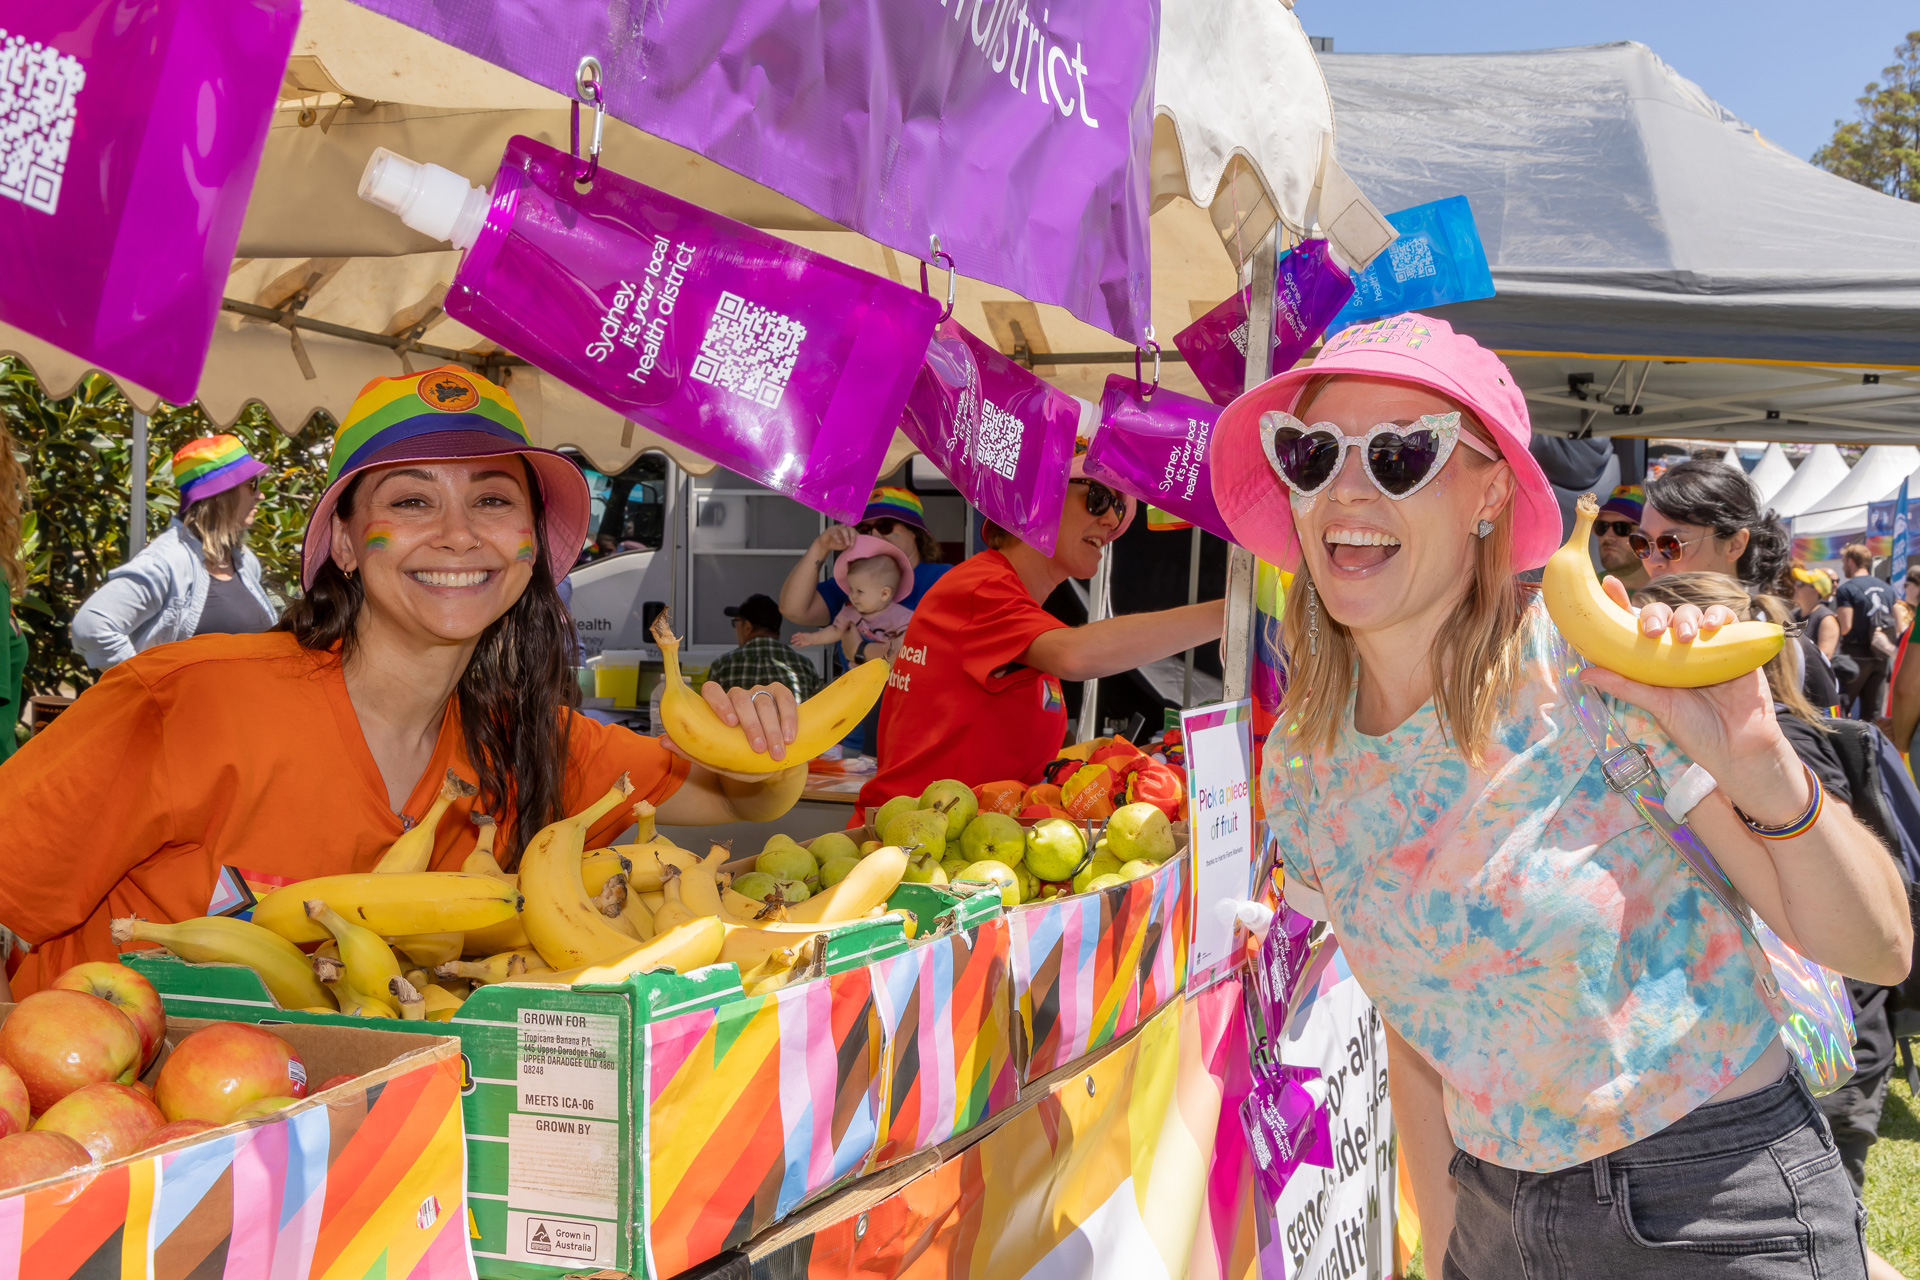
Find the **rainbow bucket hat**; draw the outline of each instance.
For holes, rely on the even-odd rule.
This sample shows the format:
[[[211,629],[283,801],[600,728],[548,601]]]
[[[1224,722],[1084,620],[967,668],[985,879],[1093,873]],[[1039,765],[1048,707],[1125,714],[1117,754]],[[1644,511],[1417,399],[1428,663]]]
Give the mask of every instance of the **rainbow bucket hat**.
[[[172,468],[182,507],[239,486],[266,472],[267,466],[251,456],[237,437],[225,433],[198,438],[181,447],[172,457]]]
[[[586,538],[591,518],[590,490],[580,468],[561,453],[532,445],[514,402],[504,389],[472,371],[449,365],[406,376],[373,379],[362,389],[336,432],[329,468],[329,483],[310,516],[304,539],[302,582],[308,589],[331,554],[331,520],[343,492],[360,470],[407,461],[436,461],[516,455],[524,458],[536,477],[545,511],[540,535],[550,572],[556,582],[569,572]]]
[[[902,487],[881,486],[872,490],[859,523],[864,523],[891,518],[923,531],[927,530],[923,504],[919,496]]]

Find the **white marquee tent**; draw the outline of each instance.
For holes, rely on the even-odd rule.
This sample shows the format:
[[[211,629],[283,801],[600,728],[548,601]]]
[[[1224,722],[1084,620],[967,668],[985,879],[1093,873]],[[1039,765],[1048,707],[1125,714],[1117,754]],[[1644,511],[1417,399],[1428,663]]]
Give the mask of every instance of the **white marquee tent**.
[[[1848,475],[1849,467],[1835,445],[1824,443],[1815,446],[1790,479],[1773,494],[1769,501],[1781,517],[1790,518],[1813,508]]]

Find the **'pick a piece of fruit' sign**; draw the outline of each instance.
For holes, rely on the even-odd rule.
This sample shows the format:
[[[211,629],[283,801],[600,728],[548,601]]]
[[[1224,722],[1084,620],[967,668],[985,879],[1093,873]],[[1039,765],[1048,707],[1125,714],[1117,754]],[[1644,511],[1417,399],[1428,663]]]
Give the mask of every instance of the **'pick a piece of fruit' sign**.
[[[1191,835],[1193,902],[1188,991],[1199,991],[1232,970],[1243,955],[1235,943],[1236,917],[1241,904],[1249,899],[1254,832],[1251,798],[1252,767],[1250,701],[1242,700],[1184,711],[1181,716],[1187,776]]]

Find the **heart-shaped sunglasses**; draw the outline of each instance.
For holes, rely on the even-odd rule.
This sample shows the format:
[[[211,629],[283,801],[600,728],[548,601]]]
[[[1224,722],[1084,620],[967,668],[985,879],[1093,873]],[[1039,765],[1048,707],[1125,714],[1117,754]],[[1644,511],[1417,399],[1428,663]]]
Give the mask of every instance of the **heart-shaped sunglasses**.
[[[1349,446],[1359,446],[1366,476],[1382,494],[1397,501],[1412,495],[1439,473],[1459,441],[1491,460],[1498,460],[1498,453],[1468,433],[1460,432],[1460,412],[1426,415],[1409,424],[1380,423],[1361,435],[1347,436],[1335,423],[1306,424],[1284,411],[1270,410],[1260,416],[1262,448],[1275,472],[1300,498],[1315,496],[1333,482],[1343,466]]]

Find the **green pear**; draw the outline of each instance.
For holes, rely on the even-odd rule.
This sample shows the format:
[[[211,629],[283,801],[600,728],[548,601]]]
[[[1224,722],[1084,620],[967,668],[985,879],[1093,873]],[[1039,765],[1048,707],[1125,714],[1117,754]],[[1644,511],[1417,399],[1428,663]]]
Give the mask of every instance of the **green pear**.
[[[884,847],[883,843],[878,840],[862,841],[858,847],[858,853],[860,857],[864,857]]]
[[[1085,868],[1072,879],[1072,891],[1077,894],[1089,891],[1092,881],[1098,877],[1118,874],[1121,866],[1120,862],[1102,849],[1096,849],[1094,856]]]
[[[1008,815],[990,812],[978,814],[959,835],[959,848],[968,861],[993,860],[1016,869],[1024,861],[1026,853],[1026,832],[1017,820]]]
[[[1040,879],[1050,881],[1066,880],[1074,875],[1087,850],[1080,828],[1070,820],[1057,818],[1042,821],[1026,832],[1026,865]]]
[[[837,884],[859,864],[858,855],[847,855],[843,854],[831,858],[821,865],[820,878],[823,887],[830,887]]]
[[[1019,905],[1023,898],[1023,887],[1017,873],[1003,864],[992,860],[985,860],[970,864],[961,873],[960,880],[1000,885],[1003,906]]]
[[[843,831],[834,831],[818,836],[806,846],[808,850],[823,869],[829,861],[843,857],[857,858],[859,854],[858,847],[853,839]]]
[[[741,875],[734,881],[731,887],[737,892],[754,899],[764,901],[778,888],[779,880],[774,876],[764,871],[752,871]]]
[[[778,880],[818,883],[819,867],[809,852],[783,837],[775,837],[755,860],[753,870],[767,874]]]
[[[1172,855],[1175,849],[1175,840],[1170,821],[1164,811],[1152,804],[1140,802],[1122,806],[1108,820],[1105,837],[1115,856],[1125,862],[1143,858],[1158,863]]]
[[[1159,869],[1159,863],[1149,859],[1135,859],[1122,864],[1118,873],[1123,880],[1129,881],[1151,874]]]
[[[973,861],[961,855],[950,853],[941,863],[942,869],[946,871],[950,881],[958,878],[959,873]]]
[[[923,809],[942,808],[948,820],[948,839],[957,839],[976,815],[978,810],[977,798],[970,787],[956,779],[937,780],[928,785],[919,798],[919,807]]]
[[[1088,885],[1088,891],[1099,891],[1126,883],[1125,878],[1117,874],[1106,874],[1094,878]]]
[[[934,884],[943,885],[949,883],[949,878],[938,860],[927,854],[921,853],[912,858],[902,878],[903,882]]]
[[[892,820],[901,814],[919,809],[920,805],[917,796],[898,796],[887,801],[869,816],[869,824],[874,832],[885,840],[884,833]]]
[[[947,841],[945,816],[937,811],[914,809],[896,815],[882,832],[882,837],[888,845],[898,846],[914,852],[914,846],[919,846],[917,852],[927,854],[937,863],[945,856]]]
[[[811,890],[805,882],[796,880],[780,880],[777,885],[786,905],[793,906],[805,901],[811,896]]]

